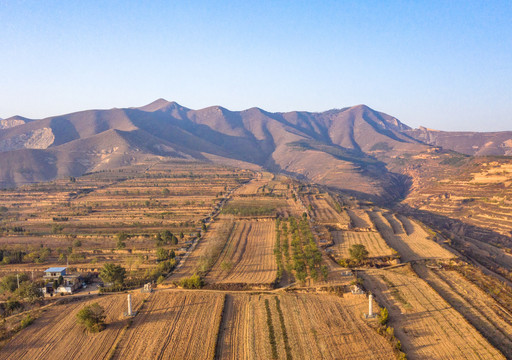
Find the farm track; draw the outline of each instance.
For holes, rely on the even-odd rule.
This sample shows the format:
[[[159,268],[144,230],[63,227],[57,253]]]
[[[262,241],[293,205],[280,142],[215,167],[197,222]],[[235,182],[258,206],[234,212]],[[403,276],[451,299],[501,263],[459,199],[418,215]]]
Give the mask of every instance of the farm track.
[[[366,285],[378,298],[382,305],[387,307],[390,313],[391,325],[395,327],[395,333],[402,343],[404,350],[410,359],[505,359],[503,355],[497,350],[470,324],[435,291],[423,280],[405,267],[395,270],[370,270],[362,272]]]

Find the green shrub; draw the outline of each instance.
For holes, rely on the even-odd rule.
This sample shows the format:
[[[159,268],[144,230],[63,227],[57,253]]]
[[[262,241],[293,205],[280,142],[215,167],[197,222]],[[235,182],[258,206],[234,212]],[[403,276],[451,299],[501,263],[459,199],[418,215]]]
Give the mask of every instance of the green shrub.
[[[80,324],[85,326],[88,331],[94,333],[102,331],[105,327],[105,318],[106,318],[104,309],[97,303],[94,303],[83,308],[77,313],[77,322]]]
[[[199,275],[195,274],[191,276],[192,277],[182,279],[179,283],[180,286],[187,289],[199,289],[203,287],[204,285],[204,281]]]
[[[20,325],[22,329],[23,329],[27,327],[33,323],[34,321],[34,320],[29,313],[21,320]]]

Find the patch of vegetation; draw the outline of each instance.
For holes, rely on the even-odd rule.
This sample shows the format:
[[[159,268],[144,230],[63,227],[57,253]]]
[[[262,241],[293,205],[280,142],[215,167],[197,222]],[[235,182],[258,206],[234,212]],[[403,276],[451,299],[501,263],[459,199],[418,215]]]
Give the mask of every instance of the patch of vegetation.
[[[106,317],[104,309],[97,303],[94,303],[83,308],[77,313],[77,323],[84,326],[88,331],[92,333],[96,333],[102,331],[105,327],[105,319]]]
[[[122,285],[124,282],[126,274],[126,269],[120,265],[110,263],[106,263],[100,271],[99,276],[104,283],[108,283],[118,285]]]
[[[276,205],[264,205],[260,206],[256,204],[248,203],[236,202],[238,203],[229,203],[222,209],[222,214],[226,214],[240,216],[271,216],[275,214],[276,210]]]
[[[23,329],[27,327],[33,323],[35,319],[30,316],[32,315],[28,314],[20,321],[20,325],[21,329]]]
[[[182,279],[179,283],[179,287],[180,286],[186,289],[199,289],[203,287],[204,285],[204,281],[199,275],[195,274],[191,276],[192,277]]]
[[[286,360],[290,360],[292,359],[291,350],[289,343],[289,341],[285,324],[284,320],[284,316],[280,305],[280,301],[278,297],[275,298],[276,302],[276,306],[279,317],[281,328],[283,335],[283,340],[285,348],[286,356]]]
[[[269,300],[265,298],[265,305],[267,317],[267,324],[269,332],[269,341],[271,345],[272,353],[272,358],[274,359],[278,359],[278,355],[277,346],[274,329],[272,321],[271,311],[270,309]]]
[[[389,151],[393,149],[388,143],[384,142],[379,142],[375,144],[370,148],[370,151],[380,151],[378,150],[385,151]]]

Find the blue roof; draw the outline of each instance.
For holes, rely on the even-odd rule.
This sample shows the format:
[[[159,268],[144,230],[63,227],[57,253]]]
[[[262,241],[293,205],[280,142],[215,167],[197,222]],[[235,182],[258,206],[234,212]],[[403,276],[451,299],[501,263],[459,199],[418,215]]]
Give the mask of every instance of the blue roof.
[[[46,272],[61,272],[66,270],[66,267],[51,267],[44,271]]]

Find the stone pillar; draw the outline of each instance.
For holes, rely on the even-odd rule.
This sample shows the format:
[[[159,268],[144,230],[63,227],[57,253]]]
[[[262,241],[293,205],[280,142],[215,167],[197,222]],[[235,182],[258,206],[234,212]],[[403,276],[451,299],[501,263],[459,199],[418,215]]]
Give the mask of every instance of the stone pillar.
[[[128,310],[127,314],[128,316],[132,316],[132,312],[131,299],[131,294],[128,294],[127,297],[127,302]]]

